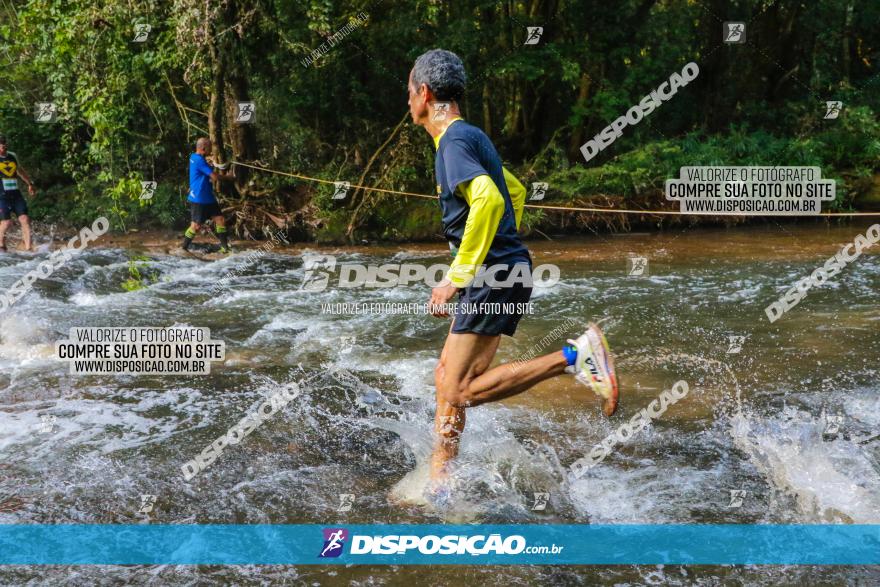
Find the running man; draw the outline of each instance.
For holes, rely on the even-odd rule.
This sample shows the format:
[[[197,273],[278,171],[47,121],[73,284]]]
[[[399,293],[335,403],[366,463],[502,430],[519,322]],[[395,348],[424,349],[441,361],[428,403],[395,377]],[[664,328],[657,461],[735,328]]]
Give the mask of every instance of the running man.
[[[12,213],[16,215],[22,231],[22,250],[31,251],[31,234],[27,204],[18,186],[18,177],[27,184],[29,196],[33,197],[36,191],[32,182],[19,163],[16,155],[7,150],[7,140],[5,136],[0,136],[0,180],[2,184],[0,188],[0,250],[6,253],[5,235],[11,223]]]
[[[228,237],[223,214],[213,193],[211,180],[220,180],[233,181],[234,177],[231,173],[216,172],[206,159],[212,152],[212,143],[208,138],[202,137],[197,140],[195,153],[190,156],[189,163],[189,181],[190,189],[187,200],[190,204],[191,212],[191,223],[185,232],[182,247],[184,251],[188,251],[194,237],[202,226],[209,218],[213,220],[215,233],[221,244],[220,253],[229,253]]]
[[[517,273],[517,268],[531,274],[531,256],[517,234],[527,191],[502,165],[501,159],[487,135],[461,118],[458,102],[464,95],[466,79],[463,62],[452,52],[436,49],[420,55],[410,73],[408,87],[410,112],[414,123],[423,126],[432,137],[436,148],[435,169],[443,225],[454,259],[445,279],[432,292],[430,303],[436,309],[457,296],[461,305],[497,304],[525,305],[531,297],[530,283],[495,288],[479,284],[470,285],[481,265],[502,269],[493,277],[498,283]],[[434,373],[437,401],[435,420],[436,439],[431,464],[432,491],[443,491],[448,462],[457,456],[460,438],[465,425],[465,409],[517,395],[548,378],[570,373],[600,396],[606,416],[614,414],[618,401],[618,385],[610,351],[601,330],[592,323],[584,333],[558,351],[517,365],[505,364],[489,369],[502,335],[513,336],[522,314],[458,311],[455,315]],[[433,312],[435,316],[446,316],[442,308]]]

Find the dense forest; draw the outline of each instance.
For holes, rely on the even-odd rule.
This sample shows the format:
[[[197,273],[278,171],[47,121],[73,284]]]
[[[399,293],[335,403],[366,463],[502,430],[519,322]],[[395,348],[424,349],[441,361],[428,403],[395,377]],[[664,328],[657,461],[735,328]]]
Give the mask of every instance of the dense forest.
[[[663,182],[684,165],[819,165],[824,176],[839,180],[834,210],[868,209],[880,203],[880,122],[880,3],[873,0],[768,1],[674,0],[624,0],[612,3],[593,0],[216,0],[5,0],[0,7],[0,130],[41,191],[31,205],[33,218],[85,225],[102,213],[118,228],[182,226],[186,222],[187,159],[199,135],[213,139],[219,162],[238,161],[326,180],[428,194],[433,192],[433,152],[430,137],[408,118],[406,84],[415,57],[436,46],[459,53],[468,70],[468,90],[461,106],[466,118],[486,130],[507,164],[525,184],[547,182],[546,204],[655,208],[671,206],[663,197]],[[334,199],[334,185],[236,167],[236,182],[223,185],[222,204],[239,237],[259,237],[282,226],[298,239],[345,241],[429,238],[440,232],[437,206],[430,201],[352,187],[343,199]],[[689,62],[699,64],[699,76],[588,162],[579,147]],[[527,210],[524,223],[526,231],[625,229],[633,223],[661,222],[661,217]],[[744,23],[744,42],[724,42],[727,21]],[[843,103],[839,117],[827,118],[826,100]],[[253,119],[242,123],[239,103],[253,103]],[[141,197],[144,180],[158,184],[151,198]]]

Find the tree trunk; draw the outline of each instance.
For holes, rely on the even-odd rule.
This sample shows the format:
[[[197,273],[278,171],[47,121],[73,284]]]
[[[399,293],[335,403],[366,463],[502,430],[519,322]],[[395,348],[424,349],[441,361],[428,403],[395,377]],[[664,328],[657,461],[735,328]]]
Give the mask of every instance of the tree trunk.
[[[845,24],[842,39],[842,64],[843,80],[846,86],[850,86],[851,51],[850,50],[850,38],[852,35],[852,29],[854,6],[851,0],[846,3]]]
[[[209,51],[212,62],[211,96],[208,116],[210,138],[213,144],[214,161],[218,164],[226,163],[225,140],[228,136],[234,160],[255,160],[258,154],[255,128],[252,123],[238,123],[238,102],[250,102],[247,52],[242,46],[242,30],[246,25],[237,0],[226,0],[219,5],[216,19],[212,22],[209,43]],[[236,177],[234,186],[239,194],[247,195],[250,175],[248,168],[239,167],[235,169]],[[223,183],[217,187],[219,192],[227,196],[235,196],[235,191],[230,183]],[[223,127],[224,118],[227,124],[226,134]],[[257,110],[255,117],[261,115]]]
[[[483,125],[483,129],[487,136],[493,137],[492,128],[491,111],[490,107],[491,103],[491,95],[488,83],[484,83],[482,91],[482,105]]]
[[[225,89],[226,67],[225,52],[222,47],[223,41],[217,37],[218,27],[215,21],[210,27],[209,52],[212,61],[211,68],[210,102],[208,114],[208,122],[209,138],[212,143],[213,162],[220,164],[224,162],[223,112],[225,104]],[[228,195],[221,181],[213,181],[215,193]]]
[[[223,111],[225,99],[225,84],[226,68],[222,53],[213,35],[209,47],[212,63],[212,77],[210,91],[210,102],[208,114],[209,138],[213,144],[215,155],[215,160],[222,161],[224,144],[222,131],[223,127]]]
[[[573,130],[568,150],[568,157],[572,160],[576,160],[579,155],[579,149],[583,142],[584,121],[579,121]],[[586,73],[582,73],[580,79],[578,96],[576,102],[575,111],[580,111],[585,109],[591,85],[591,77]]]
[[[723,115],[722,103],[726,96],[726,90],[723,78],[727,69],[727,61],[726,56],[731,48],[725,46],[712,51],[721,42],[723,33],[721,24],[714,14],[726,20],[725,3],[720,0],[713,0],[708,9],[701,16],[702,21],[701,26],[704,37],[704,51],[712,53],[704,58],[700,64],[700,77],[703,82],[695,87],[702,89],[703,115],[702,127],[709,132],[718,132],[727,126],[728,122]],[[742,63],[744,68],[748,68],[748,63]]]
[[[230,126],[230,139],[234,160],[252,161],[258,158],[257,138],[253,123],[235,123]],[[229,120],[234,120],[237,114],[239,102],[250,102],[249,83],[247,77],[238,68],[234,68],[228,80],[229,86],[230,109],[233,115]],[[237,167],[235,184],[240,194],[245,196],[249,193],[248,182],[251,170],[243,167]],[[262,113],[257,108],[255,116],[259,117]]]

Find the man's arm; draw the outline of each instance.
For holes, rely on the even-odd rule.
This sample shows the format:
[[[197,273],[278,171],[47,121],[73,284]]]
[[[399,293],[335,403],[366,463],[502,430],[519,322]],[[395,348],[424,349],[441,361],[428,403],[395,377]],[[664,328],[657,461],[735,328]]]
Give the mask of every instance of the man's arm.
[[[231,181],[235,179],[234,175],[232,173],[222,172],[217,172],[215,171],[210,174],[210,178],[213,180]]]
[[[525,187],[520,183],[514,175],[505,168],[503,168],[504,179],[510,195],[515,215],[515,221],[517,230],[519,230],[527,191]]]
[[[504,199],[496,185],[488,175],[480,175],[459,187],[470,207],[464,229],[461,243],[444,281],[432,290],[431,303],[433,316],[446,316],[441,307],[452,299],[458,290],[469,285],[485,258],[498,229],[504,210]]]
[[[235,177],[234,172],[230,172],[226,171],[228,163],[222,166],[216,166],[215,168],[211,168],[210,178],[213,180],[234,181]]]
[[[35,193],[35,189],[33,183],[28,175],[20,165],[17,165],[17,175],[27,184],[28,188],[29,195],[33,196]]]
[[[448,279],[457,287],[466,287],[473,279],[478,268],[482,265],[497,231],[504,212],[504,199],[496,185],[488,175],[482,175],[475,178],[462,187],[463,195],[470,208],[458,251],[447,275]]]
[[[203,161],[202,165],[199,166],[200,172],[210,177],[208,179],[215,181],[219,180],[228,181],[234,180],[234,175],[224,171],[226,166],[216,168],[217,170],[205,161]]]

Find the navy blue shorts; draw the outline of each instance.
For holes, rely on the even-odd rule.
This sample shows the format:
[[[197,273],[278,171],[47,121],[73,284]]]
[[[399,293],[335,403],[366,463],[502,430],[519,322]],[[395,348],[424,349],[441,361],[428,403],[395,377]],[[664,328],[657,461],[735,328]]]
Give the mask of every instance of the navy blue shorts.
[[[471,333],[487,335],[514,335],[519,321],[527,310],[532,291],[531,282],[531,265],[527,263],[519,263],[527,267],[520,274],[528,276],[528,282],[523,284],[521,280],[515,279],[516,283],[494,288],[490,284],[473,285],[459,290],[459,296],[452,328],[452,333]],[[498,284],[510,279],[513,266],[511,268],[498,272],[493,278]]]
[[[223,215],[222,211],[217,203],[215,201],[214,203],[206,204],[190,203],[191,213],[191,220],[196,223],[201,224],[214,217]]]
[[[12,212],[18,216],[28,215],[28,209],[26,201],[20,191],[11,191],[0,194],[0,220],[10,220]]]

